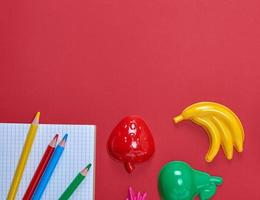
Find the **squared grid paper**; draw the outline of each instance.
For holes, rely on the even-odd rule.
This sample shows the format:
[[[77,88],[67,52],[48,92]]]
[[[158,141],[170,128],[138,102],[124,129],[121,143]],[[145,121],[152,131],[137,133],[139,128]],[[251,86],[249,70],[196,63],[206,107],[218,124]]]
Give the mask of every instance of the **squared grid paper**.
[[[60,195],[64,192],[66,188],[74,178],[88,163],[93,163],[87,176],[78,188],[73,194],[71,198],[73,200],[94,200],[94,180],[95,158],[95,125],[62,125],[40,124],[26,165],[16,198],[18,200],[22,199],[22,198],[47,146],[56,133],[59,133],[58,143],[65,134],[68,133],[68,137],[66,145],[62,155],[55,169],[42,197],[43,200],[57,200]],[[22,124],[0,123],[0,184],[0,199],[6,199],[7,194],[22,150],[25,139],[29,130],[30,124]]]

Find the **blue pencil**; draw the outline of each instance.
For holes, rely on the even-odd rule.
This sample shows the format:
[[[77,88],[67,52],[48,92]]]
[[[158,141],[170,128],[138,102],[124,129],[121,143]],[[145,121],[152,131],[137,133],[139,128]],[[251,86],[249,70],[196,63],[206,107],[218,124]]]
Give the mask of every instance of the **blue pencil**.
[[[63,152],[66,142],[68,135],[69,134],[65,134],[65,135],[61,141],[60,142],[58,146],[56,147],[54,152],[43,174],[35,191],[33,195],[32,200],[39,200],[41,197],[50,179],[55,168],[56,167],[59,160]]]

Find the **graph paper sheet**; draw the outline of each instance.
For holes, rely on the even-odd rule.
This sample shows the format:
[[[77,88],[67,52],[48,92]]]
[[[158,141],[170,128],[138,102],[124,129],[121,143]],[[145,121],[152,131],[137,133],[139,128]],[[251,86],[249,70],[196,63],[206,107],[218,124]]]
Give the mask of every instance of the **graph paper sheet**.
[[[68,137],[65,149],[58,163],[42,197],[43,200],[57,200],[76,175],[89,163],[93,164],[87,176],[73,195],[71,199],[76,200],[94,200],[94,180],[95,158],[95,125],[62,125],[40,124],[26,166],[19,188],[16,199],[20,200],[24,194],[48,144],[57,132],[59,135],[58,143],[66,132],[68,133]],[[6,199],[7,194],[17,165],[30,124],[22,124],[0,123],[0,199]]]

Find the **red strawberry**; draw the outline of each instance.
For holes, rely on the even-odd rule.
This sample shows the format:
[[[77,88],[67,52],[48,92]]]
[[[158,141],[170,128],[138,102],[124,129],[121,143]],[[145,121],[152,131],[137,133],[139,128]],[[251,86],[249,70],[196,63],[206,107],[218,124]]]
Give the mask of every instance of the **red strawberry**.
[[[130,173],[135,169],[135,163],[143,162],[147,160],[153,155],[154,151],[154,141],[150,130],[146,124],[143,119],[137,116],[128,116],[119,122],[119,123],[114,129],[111,134],[108,141],[108,150],[111,155],[116,159],[124,162],[127,172]]]

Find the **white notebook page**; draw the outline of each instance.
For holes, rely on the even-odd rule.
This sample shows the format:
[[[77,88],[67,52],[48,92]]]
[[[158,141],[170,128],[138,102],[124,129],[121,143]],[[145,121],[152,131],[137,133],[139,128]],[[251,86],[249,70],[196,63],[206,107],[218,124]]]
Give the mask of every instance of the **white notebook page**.
[[[72,200],[94,200],[94,180],[95,158],[95,125],[62,125],[40,124],[26,165],[16,198],[18,200],[22,199],[25,192],[47,146],[57,132],[59,135],[58,143],[64,135],[68,132],[68,137],[66,145],[62,155],[46,188],[42,197],[43,200],[57,200],[76,175],[89,163],[93,163],[88,174],[85,179],[71,197]],[[17,165],[30,124],[22,124],[0,123],[0,199],[6,199],[7,194]]]

